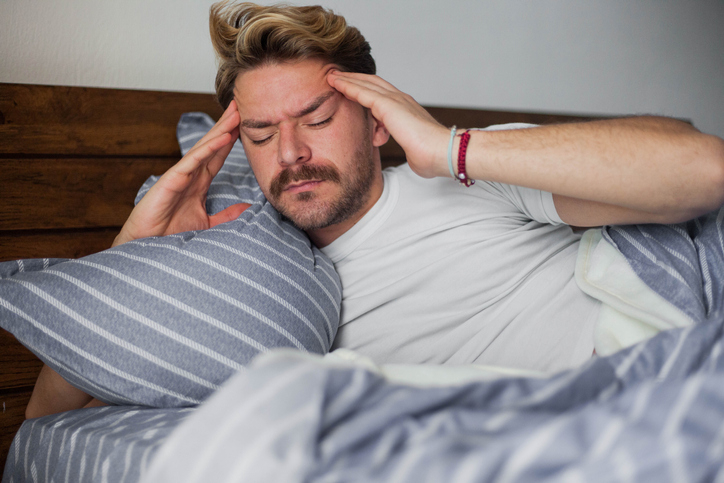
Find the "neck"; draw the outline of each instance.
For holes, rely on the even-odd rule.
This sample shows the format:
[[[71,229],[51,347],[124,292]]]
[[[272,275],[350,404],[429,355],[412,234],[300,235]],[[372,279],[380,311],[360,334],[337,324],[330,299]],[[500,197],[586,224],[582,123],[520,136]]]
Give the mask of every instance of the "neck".
[[[330,244],[350,229],[365,216],[380,198],[382,194],[384,184],[381,172],[378,169],[375,182],[369,193],[369,197],[361,209],[357,211],[354,215],[339,223],[322,228],[306,231],[311,241],[319,248],[324,248]]]

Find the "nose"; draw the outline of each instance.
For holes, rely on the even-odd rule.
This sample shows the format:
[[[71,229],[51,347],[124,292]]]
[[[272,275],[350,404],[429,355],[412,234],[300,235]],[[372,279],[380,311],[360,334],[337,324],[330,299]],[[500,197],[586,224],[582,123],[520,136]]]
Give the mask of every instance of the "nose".
[[[301,136],[296,127],[292,125],[281,125],[279,131],[278,155],[280,164],[286,166],[307,162],[311,156],[311,149]]]

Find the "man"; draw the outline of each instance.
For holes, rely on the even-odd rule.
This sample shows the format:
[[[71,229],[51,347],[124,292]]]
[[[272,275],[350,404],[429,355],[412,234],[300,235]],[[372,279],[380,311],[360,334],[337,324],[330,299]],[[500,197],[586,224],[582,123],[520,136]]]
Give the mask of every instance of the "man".
[[[130,218],[116,242],[210,226],[202,203],[209,183],[238,135],[264,194],[279,211],[308,233],[312,241],[331,257],[340,273],[344,292],[341,324],[335,346],[353,348],[382,362],[486,363],[549,371],[575,366],[591,356],[598,303],[577,289],[573,277],[578,236],[569,228],[612,224],[681,222],[724,204],[724,141],[669,118],[646,117],[511,130],[470,132],[465,164],[468,176],[479,182],[468,188],[451,177],[448,166],[449,128],[440,125],[410,97],[375,75],[368,44],[358,31],[330,12],[314,7],[264,7],[221,3],[211,7],[212,39],[220,59],[216,95],[230,107],[209,134],[147,195]],[[391,134],[405,151],[411,172],[405,167],[382,175],[378,150]],[[451,151],[457,160],[461,136],[454,136]]]
[[[305,232],[335,263],[343,284],[342,318],[335,346],[353,348],[381,362],[485,363],[552,372],[582,363],[593,353],[593,329],[600,304],[578,289],[573,276],[579,235],[570,228],[612,224],[681,222],[724,204],[724,141],[669,118],[645,117],[541,127],[470,132],[462,167],[477,183],[469,188],[456,180],[462,173],[447,159],[461,155],[461,136],[453,136],[411,98],[377,76],[367,41],[340,17],[318,7],[265,7],[219,3],[211,8],[212,39],[220,60],[217,82],[217,98],[228,108],[213,129],[150,190],[134,210],[114,243],[207,228],[236,217],[245,207],[236,205],[210,218],[205,211],[206,191],[238,136],[267,200]],[[382,174],[378,149],[392,135],[405,151],[409,165]]]

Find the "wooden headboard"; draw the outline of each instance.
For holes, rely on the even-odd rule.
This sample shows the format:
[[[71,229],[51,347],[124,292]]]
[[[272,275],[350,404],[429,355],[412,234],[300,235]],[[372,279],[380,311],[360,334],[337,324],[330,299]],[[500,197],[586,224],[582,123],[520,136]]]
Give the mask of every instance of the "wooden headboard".
[[[162,173],[180,158],[175,132],[177,122],[182,112],[203,111],[218,119],[222,111],[210,94],[181,93],[11,84],[0,84],[0,261],[28,258],[76,258],[108,248],[131,210],[136,191],[149,175]],[[13,436],[24,419],[24,411],[41,365],[40,361],[5,331],[0,329],[0,470],[3,466]],[[587,117],[530,113],[429,107],[431,114],[445,125],[477,127],[509,122],[554,123],[591,119]],[[384,166],[404,163],[404,152],[392,139],[381,151]]]

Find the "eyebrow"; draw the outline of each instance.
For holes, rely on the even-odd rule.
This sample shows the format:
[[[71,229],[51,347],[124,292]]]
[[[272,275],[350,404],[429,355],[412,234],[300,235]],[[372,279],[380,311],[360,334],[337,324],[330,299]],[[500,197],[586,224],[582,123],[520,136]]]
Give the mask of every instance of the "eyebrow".
[[[306,107],[290,117],[299,118],[308,115],[315,111],[325,103],[330,98],[334,95],[336,91],[331,90],[319,96]],[[242,127],[257,129],[266,128],[274,124],[269,121],[263,121],[250,119],[246,119],[241,122]]]

